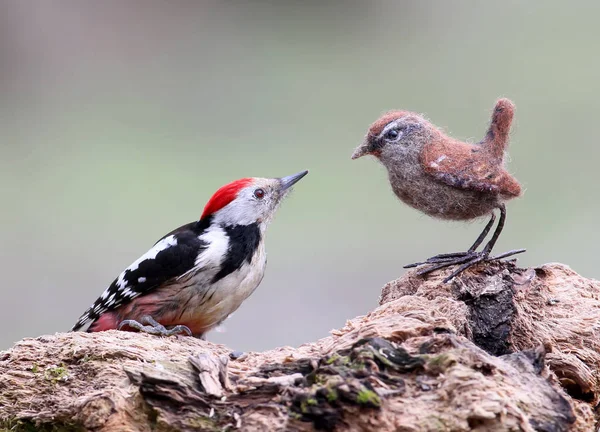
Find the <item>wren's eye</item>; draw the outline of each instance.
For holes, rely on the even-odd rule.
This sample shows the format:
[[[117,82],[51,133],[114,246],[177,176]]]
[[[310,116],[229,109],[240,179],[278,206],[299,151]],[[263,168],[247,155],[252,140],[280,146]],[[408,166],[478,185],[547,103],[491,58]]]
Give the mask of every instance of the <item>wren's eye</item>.
[[[396,129],[392,129],[385,133],[385,139],[392,141],[396,140],[399,136],[400,132]]]
[[[261,188],[259,188],[254,191],[254,196],[258,199],[263,199],[265,195],[265,191]]]

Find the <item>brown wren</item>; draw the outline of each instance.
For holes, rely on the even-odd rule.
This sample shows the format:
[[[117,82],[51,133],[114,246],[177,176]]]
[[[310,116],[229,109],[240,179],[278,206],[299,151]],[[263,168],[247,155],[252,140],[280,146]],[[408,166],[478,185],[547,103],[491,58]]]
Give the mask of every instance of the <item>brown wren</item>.
[[[503,228],[506,217],[505,201],[521,195],[521,187],[515,178],[504,169],[504,154],[508,144],[510,128],[514,113],[514,105],[509,99],[501,99],[496,102],[489,128],[483,140],[474,145],[451,138],[420,115],[406,111],[393,111],[385,114],[371,125],[363,142],[353,153],[352,160],[367,155],[373,155],[386,167],[390,183],[396,196],[406,204],[431,216],[449,220],[468,220],[488,215],[492,217],[468,251],[436,255],[424,261],[404,266],[408,268],[428,264],[425,268],[418,270],[417,274],[423,275],[438,269],[454,265],[460,266],[443,281],[447,282],[476,263],[504,258],[524,252],[524,249],[513,250],[494,257],[489,256]],[[481,251],[476,251],[487,236],[495,221],[494,209],[500,212],[499,222],[491,238]]]

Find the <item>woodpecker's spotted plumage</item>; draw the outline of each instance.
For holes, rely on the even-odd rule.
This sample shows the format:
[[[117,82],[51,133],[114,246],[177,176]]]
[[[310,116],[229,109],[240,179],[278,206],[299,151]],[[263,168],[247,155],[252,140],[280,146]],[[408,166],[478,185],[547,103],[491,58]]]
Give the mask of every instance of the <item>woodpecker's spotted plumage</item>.
[[[256,288],[263,278],[266,261],[263,238],[266,228],[279,204],[291,186],[308,172],[303,172],[296,175],[277,179],[248,178],[235,181],[219,189],[208,202],[199,221],[187,224],[165,235],[148,251],[122,272],[78,320],[72,330],[99,331],[118,328],[120,323],[125,320],[141,321],[144,316],[150,316],[164,326],[184,325],[196,336],[201,336],[227,318]]]
[[[177,233],[166,236],[157,242],[147,253],[143,255],[119,275],[104,292],[79,319],[73,330],[78,330],[88,323],[94,321],[107,311],[113,310],[130,301],[172,279],[176,279],[194,268],[197,257],[209,244],[199,238],[204,230],[200,221],[180,227]]]

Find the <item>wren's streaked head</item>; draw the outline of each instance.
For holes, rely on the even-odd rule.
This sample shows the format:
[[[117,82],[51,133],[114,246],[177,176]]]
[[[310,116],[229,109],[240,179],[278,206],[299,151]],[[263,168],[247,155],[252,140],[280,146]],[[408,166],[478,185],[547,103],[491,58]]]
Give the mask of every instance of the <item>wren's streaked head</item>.
[[[406,111],[393,111],[385,114],[370,126],[362,144],[358,146],[352,155],[352,159],[357,159],[366,155],[372,155],[379,159],[384,165],[400,157],[412,159],[417,157],[430,136],[435,127],[418,114]]]
[[[243,178],[230,183],[220,188],[207,203],[202,214],[201,219],[212,216],[215,223],[226,225],[236,224],[241,225],[247,225],[258,222],[264,229],[271,220],[284,197],[291,191],[291,187],[306,175],[308,170],[282,178]]]

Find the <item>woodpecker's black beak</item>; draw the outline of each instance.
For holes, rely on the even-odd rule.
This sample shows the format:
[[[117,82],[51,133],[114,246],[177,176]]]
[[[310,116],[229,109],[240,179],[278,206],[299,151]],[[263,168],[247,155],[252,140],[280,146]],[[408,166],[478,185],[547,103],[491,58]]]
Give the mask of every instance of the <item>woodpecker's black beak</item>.
[[[281,186],[281,190],[284,191],[290,188],[291,187],[306,175],[308,174],[308,170],[306,170],[299,173],[281,178],[280,177]]]

